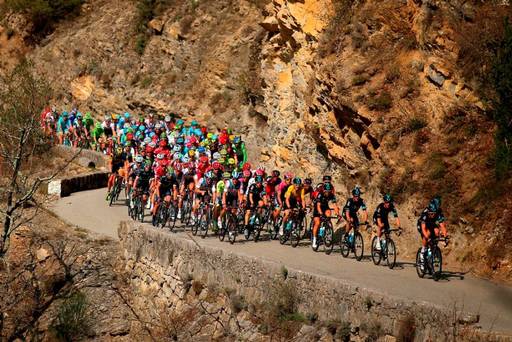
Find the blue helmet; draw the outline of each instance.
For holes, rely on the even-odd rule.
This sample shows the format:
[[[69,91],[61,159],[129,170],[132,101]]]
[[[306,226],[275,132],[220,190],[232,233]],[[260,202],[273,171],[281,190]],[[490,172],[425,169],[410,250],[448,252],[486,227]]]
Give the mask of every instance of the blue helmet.
[[[206,151],[205,147],[201,146],[198,148],[198,152],[201,153],[205,153]]]
[[[130,118],[130,114],[127,112],[124,113],[124,118],[129,119]]]

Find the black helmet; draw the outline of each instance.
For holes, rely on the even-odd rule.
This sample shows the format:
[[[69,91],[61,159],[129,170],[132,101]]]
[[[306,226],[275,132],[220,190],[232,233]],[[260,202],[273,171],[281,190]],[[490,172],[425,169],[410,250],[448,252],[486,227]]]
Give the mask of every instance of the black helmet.
[[[383,196],[383,198],[384,202],[389,203],[389,202],[393,202],[393,199],[391,195],[387,193]]]
[[[272,172],[272,176],[275,177],[279,177],[280,175],[280,171],[278,170],[273,170]]]
[[[331,182],[332,179],[330,175],[324,175],[322,179],[323,182]]]
[[[310,178],[305,178],[304,180],[304,184],[309,185],[313,184],[312,183],[312,179]]]
[[[262,183],[263,181],[263,177],[259,175],[255,177],[255,182],[258,183]]]
[[[355,196],[359,196],[361,195],[361,191],[360,188],[356,186],[352,191],[352,195]]]

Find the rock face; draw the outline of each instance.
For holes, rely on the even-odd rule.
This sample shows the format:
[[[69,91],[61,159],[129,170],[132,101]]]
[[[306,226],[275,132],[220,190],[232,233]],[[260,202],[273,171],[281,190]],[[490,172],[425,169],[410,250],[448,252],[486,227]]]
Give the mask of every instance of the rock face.
[[[300,176],[332,174],[341,200],[355,184],[362,185],[369,208],[375,208],[383,192],[393,192],[398,202],[403,225],[406,229],[404,254],[412,256],[418,243],[415,231],[416,216],[435,193],[441,194],[446,212],[454,217],[475,206],[473,199],[493,173],[487,162],[492,149],[493,125],[481,111],[487,109],[477,95],[476,85],[460,63],[468,46],[462,46],[476,37],[463,35],[485,26],[479,21],[489,8],[504,14],[510,11],[509,6],[475,5],[459,1],[399,1],[263,0],[175,1],[157,10],[148,25],[148,39],[142,55],[137,55],[135,31],[139,16],[135,2],[90,0],[84,7],[81,16],[61,26],[30,54],[38,68],[50,78],[60,96],[57,105],[67,106],[74,102],[84,110],[91,109],[98,117],[115,112],[174,112],[201,120],[211,127],[231,126],[245,137],[254,164],[293,170]],[[476,215],[490,223],[497,217],[493,210],[484,209],[469,220],[475,225]],[[464,241],[447,254],[450,262],[463,252]],[[475,238],[483,243],[487,241],[483,235]]]

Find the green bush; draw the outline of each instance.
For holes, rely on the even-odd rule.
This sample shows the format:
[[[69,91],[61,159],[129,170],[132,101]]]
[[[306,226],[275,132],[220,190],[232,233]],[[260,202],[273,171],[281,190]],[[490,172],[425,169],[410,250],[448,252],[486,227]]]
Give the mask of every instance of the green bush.
[[[33,26],[34,33],[40,33],[45,34],[51,31],[56,23],[60,20],[68,16],[78,14],[83,0],[5,0],[4,5],[3,5],[6,10],[27,15]]]
[[[90,316],[88,311],[89,305],[85,294],[81,292],[75,292],[60,305],[56,317],[52,323],[51,328],[58,339],[65,341],[76,341],[85,336],[89,333],[91,327],[89,318]]]
[[[367,75],[363,74],[359,75],[356,75],[352,80],[352,85],[357,86],[362,85],[369,81],[369,77]]]
[[[493,69],[493,77],[496,96],[494,107],[494,120],[497,126],[495,138],[496,149],[495,150],[495,171],[497,179],[505,179],[509,175],[512,168],[512,111],[509,109],[512,108],[512,97],[509,95],[512,94],[512,29],[507,18],[505,22],[504,36],[498,49]]]
[[[427,122],[424,118],[418,117],[414,117],[410,119],[407,125],[407,131],[410,132],[418,131],[427,126]]]
[[[384,91],[379,95],[370,97],[368,101],[368,105],[369,109],[374,110],[384,111],[387,110],[392,107],[392,98],[390,94],[388,92]]]

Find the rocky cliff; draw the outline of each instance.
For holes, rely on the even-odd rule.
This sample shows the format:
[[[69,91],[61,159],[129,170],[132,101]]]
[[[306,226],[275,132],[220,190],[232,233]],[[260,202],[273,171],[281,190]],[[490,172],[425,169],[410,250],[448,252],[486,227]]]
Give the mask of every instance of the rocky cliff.
[[[400,246],[402,255],[412,256],[418,243],[414,220],[432,194],[441,193],[455,244],[447,250],[449,262],[488,276],[511,280],[510,229],[506,223],[511,217],[511,198],[504,189],[510,188],[509,180],[499,183],[493,180],[492,159],[494,125],[486,113],[490,109],[482,96],[487,89],[482,80],[490,67],[484,44],[499,36],[501,18],[511,11],[506,2],[415,0],[354,1],[344,0],[228,0],[122,1],[90,0],[83,3],[80,16],[60,23],[55,31],[27,53],[57,89],[56,103],[64,107],[74,103],[84,110],[90,109],[99,115],[129,110],[133,112],[176,112],[199,119],[213,127],[231,126],[246,137],[252,161],[272,167],[295,170],[300,175],[333,174],[342,199],[355,184],[361,185],[371,209],[375,207],[381,193],[389,191],[395,195],[407,232]],[[7,43],[18,44],[24,30],[17,30]]]

